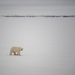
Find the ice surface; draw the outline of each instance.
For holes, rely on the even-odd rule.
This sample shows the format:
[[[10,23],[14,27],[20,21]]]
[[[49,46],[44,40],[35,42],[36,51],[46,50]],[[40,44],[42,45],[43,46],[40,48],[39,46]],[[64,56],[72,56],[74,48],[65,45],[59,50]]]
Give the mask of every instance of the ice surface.
[[[75,73],[74,71],[75,67],[74,62],[75,64],[75,33],[75,18],[12,18],[0,17],[0,39],[1,37],[0,42],[0,75],[74,75]],[[10,49],[13,45],[18,46],[20,46],[24,48],[24,51],[22,52],[21,53],[22,56],[9,56],[9,51]]]
[[[70,75],[72,75],[70,74],[74,75],[74,59],[72,58],[62,58],[60,59],[55,57],[45,56],[29,56],[25,55],[27,56],[1,56],[0,59],[0,75],[51,75],[49,74],[54,75],[58,75],[56,74],[61,75],[67,75],[65,74]]]

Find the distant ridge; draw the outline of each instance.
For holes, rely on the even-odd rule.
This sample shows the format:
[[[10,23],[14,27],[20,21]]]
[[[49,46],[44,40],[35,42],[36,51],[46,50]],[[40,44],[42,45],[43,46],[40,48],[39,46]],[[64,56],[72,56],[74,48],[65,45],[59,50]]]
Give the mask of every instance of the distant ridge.
[[[1,15],[1,17],[65,17],[63,18],[71,17],[75,17],[75,15]]]

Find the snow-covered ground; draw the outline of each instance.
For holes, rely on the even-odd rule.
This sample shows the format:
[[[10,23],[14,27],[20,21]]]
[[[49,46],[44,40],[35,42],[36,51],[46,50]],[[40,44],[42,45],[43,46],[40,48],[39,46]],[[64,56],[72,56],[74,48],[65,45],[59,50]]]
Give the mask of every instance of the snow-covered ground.
[[[58,56],[60,57],[50,56],[41,56],[37,55],[39,56],[33,55],[34,56],[28,55],[24,55],[26,56],[0,56],[0,61],[1,59],[0,64],[0,74],[3,75],[51,75],[49,74],[54,75],[72,75],[70,74],[74,75],[75,72],[74,71],[75,68],[74,63],[75,61],[73,56],[73,58],[70,56],[66,57],[68,56],[66,55],[62,57]]]
[[[75,64],[75,18],[39,18],[41,17],[35,18],[20,18],[18,17],[14,18],[10,17],[8,18],[4,17],[0,17],[0,39],[1,37],[0,42],[0,75],[73,75],[75,74],[74,70],[75,68],[74,62]],[[22,52],[21,53],[22,56],[9,56],[10,47],[11,48],[13,46],[20,46],[24,48],[24,51]]]
[[[21,0],[10,0],[4,1],[6,0],[0,0],[0,75],[75,75],[75,17],[2,17],[2,15],[75,15],[75,1],[73,0],[52,0],[52,1],[47,0],[41,1],[43,0],[35,0],[37,1],[31,0],[32,1],[28,0],[27,1]],[[21,56],[11,56],[9,55],[10,49],[13,46],[18,46],[23,47],[24,50],[21,52]]]

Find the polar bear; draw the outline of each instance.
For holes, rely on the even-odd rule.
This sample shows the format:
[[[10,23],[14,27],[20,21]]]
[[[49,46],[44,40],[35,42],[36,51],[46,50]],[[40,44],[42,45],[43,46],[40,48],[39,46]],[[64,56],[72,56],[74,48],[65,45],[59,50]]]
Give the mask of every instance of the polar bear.
[[[20,56],[21,55],[20,52],[23,51],[23,48],[19,47],[12,47],[10,50],[10,55],[13,55],[11,54],[15,55],[19,55]]]

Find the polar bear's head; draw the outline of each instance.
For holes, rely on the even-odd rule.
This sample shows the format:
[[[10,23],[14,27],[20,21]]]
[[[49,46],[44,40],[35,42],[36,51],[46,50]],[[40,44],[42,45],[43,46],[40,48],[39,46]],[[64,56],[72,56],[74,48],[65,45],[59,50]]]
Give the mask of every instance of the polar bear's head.
[[[19,50],[22,51],[23,51],[23,48],[19,47]]]
[[[21,48],[21,51],[23,51],[23,48]]]

